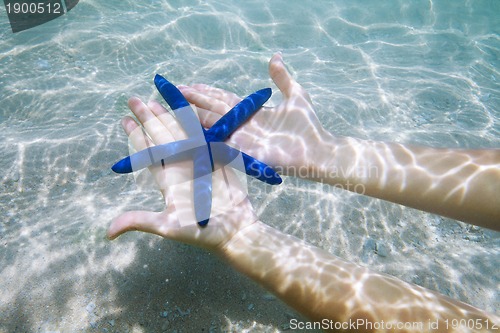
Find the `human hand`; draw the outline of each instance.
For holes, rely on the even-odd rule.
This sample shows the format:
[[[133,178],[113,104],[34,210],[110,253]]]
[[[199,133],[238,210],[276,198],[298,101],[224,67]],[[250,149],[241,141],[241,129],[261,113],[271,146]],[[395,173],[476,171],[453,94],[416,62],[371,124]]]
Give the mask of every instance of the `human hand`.
[[[135,230],[156,234],[166,238],[175,240],[217,251],[241,229],[252,224],[257,220],[245,191],[233,171],[228,166],[214,171],[212,186],[213,193],[212,212],[209,224],[205,227],[199,227],[196,221],[193,203],[193,190],[191,180],[193,176],[193,162],[190,160],[161,166],[153,166],[149,168],[165,200],[166,208],[163,212],[137,211],[126,212],[115,219],[108,229],[108,238],[113,239],[128,231]],[[139,125],[131,117],[125,117],[122,121],[122,125],[132,144],[137,151],[153,146],[187,138],[185,133],[170,113],[157,102],[153,101],[147,105],[137,98],[130,98],[129,107],[142,125],[148,136],[146,136]],[[194,223],[186,223],[187,219]]]
[[[309,95],[292,77],[285,66],[280,53],[273,55],[269,63],[269,74],[283,95],[283,101],[275,107],[264,107],[247,122],[231,135],[227,142],[234,144],[250,155],[268,164],[285,175],[290,175],[290,168],[309,167],[316,156],[315,149],[327,134],[320,123],[314,111]],[[196,84],[191,86],[182,86],[178,87],[188,101],[198,107],[198,113],[203,126],[207,128],[211,126],[241,100],[239,96],[227,91],[202,84]]]

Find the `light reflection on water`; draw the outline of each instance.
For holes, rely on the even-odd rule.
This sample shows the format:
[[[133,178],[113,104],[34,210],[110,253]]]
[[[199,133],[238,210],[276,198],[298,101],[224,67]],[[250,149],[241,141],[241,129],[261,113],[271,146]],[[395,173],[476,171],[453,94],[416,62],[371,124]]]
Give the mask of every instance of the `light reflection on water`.
[[[292,315],[279,301],[266,301],[263,291],[205,252],[145,235],[127,235],[110,244],[104,237],[108,222],[121,211],[137,208],[162,209],[162,200],[153,192],[136,191],[131,177],[115,176],[109,169],[112,163],[127,154],[127,141],[119,126],[119,119],[128,112],[125,102],[129,96],[157,97],[151,81],[157,71],[178,83],[206,82],[242,95],[270,84],[266,63],[273,52],[281,49],[295,77],[309,91],[321,121],[332,133],[363,138],[451,147],[499,147],[499,88],[498,57],[499,48],[498,1],[443,5],[432,3],[410,4],[394,1],[360,6],[350,3],[300,5],[287,2],[237,4],[230,2],[112,2],[82,1],[70,14],[32,30],[13,35],[4,19],[0,24],[0,121],[1,181],[0,204],[3,217],[1,225],[0,283],[7,291],[0,298],[7,320],[0,323],[0,330],[15,331],[16,325],[28,329],[90,329],[96,325],[109,328],[160,327],[167,325],[159,313],[170,311],[168,328],[181,328],[186,317],[195,329],[229,325],[279,327]],[[389,203],[298,180],[286,179],[284,186],[272,188],[250,183],[250,195],[262,220],[341,257],[427,287],[493,312],[499,308],[495,267],[499,266],[499,234]],[[92,302],[96,310],[87,311]]]

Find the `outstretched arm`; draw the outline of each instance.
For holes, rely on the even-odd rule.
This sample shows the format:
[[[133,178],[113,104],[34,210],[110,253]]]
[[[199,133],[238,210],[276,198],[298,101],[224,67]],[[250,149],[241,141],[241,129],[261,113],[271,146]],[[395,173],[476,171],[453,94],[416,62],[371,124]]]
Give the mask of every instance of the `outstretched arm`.
[[[222,256],[238,270],[263,285],[299,312],[316,322],[327,323],[322,328],[328,331],[381,332],[484,332],[495,331],[494,326],[500,327],[500,318],[422,287],[407,283],[390,276],[374,272],[364,267],[346,261],[308,244],[294,237],[281,232],[260,222],[256,222],[240,231],[222,247]]]
[[[477,150],[443,149],[361,140],[350,138],[339,138],[329,135],[324,138],[317,160],[312,170],[312,179],[378,198],[492,229],[500,230],[500,195],[500,150]]]
[[[239,146],[245,151],[270,165],[283,174],[318,181],[429,212],[438,214],[492,229],[500,230],[500,166],[500,149],[480,150],[440,149],[371,141],[347,137],[337,137],[324,130],[316,116],[308,94],[291,76],[287,71],[280,55],[276,54],[270,61],[269,74],[283,94],[283,101],[275,107],[263,109],[231,136],[230,141]],[[204,125],[209,127],[241,99],[236,95],[220,89],[198,84],[190,87],[182,86],[181,91],[188,100],[202,109],[199,113]]]

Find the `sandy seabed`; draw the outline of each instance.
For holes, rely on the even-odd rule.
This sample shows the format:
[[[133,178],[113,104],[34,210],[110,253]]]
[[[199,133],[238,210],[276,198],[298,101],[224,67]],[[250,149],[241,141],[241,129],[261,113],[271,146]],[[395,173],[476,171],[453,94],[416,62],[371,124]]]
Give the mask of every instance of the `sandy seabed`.
[[[282,98],[268,77],[267,62],[274,52],[281,50],[293,75],[309,92],[321,122],[332,134],[439,147],[486,148],[499,147],[498,26],[499,1],[408,2],[395,0],[360,4],[352,1],[312,2],[306,7],[300,1],[246,2],[224,1],[103,1],[82,0],[69,14],[25,33],[11,34],[7,20],[0,20],[0,277],[0,332],[272,332],[288,330],[291,319],[302,318],[279,300],[208,252],[150,235],[130,233],[110,243],[105,237],[107,226],[121,212],[136,209],[163,210],[159,192],[136,189],[132,176],[113,175],[109,167],[128,153],[127,140],[120,127],[120,118],[128,114],[127,97],[158,98],[152,83],[153,74],[161,73],[177,84],[206,83],[244,95],[267,86],[273,87],[272,105]],[[249,180],[249,195],[261,220],[340,257],[442,293],[493,313],[500,308],[498,269],[500,265],[500,237],[498,233],[319,184],[287,178],[282,186],[270,187]]]

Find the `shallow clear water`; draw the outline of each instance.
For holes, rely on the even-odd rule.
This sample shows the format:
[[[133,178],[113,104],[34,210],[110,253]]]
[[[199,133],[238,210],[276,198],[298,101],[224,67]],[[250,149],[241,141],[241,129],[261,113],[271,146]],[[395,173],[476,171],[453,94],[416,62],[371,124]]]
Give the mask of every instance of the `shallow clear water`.
[[[136,189],[132,177],[113,175],[109,166],[128,153],[126,137],[118,122],[127,113],[126,100],[133,94],[145,99],[158,97],[151,79],[159,72],[175,83],[207,83],[244,95],[270,85],[275,91],[272,102],[281,100],[267,73],[267,62],[274,52],[281,51],[296,80],[309,91],[320,119],[328,130],[339,135],[447,147],[500,147],[500,1],[334,1],[297,2],[285,1],[81,1],[69,14],[36,28],[15,34],[11,33],[4,7],[0,8],[0,212],[0,284],[5,291],[0,296],[0,331],[109,331],[208,330],[253,328],[257,331],[279,329],[297,314],[207,252],[147,235],[129,234],[109,243],[104,236],[110,220],[125,209],[163,209],[160,195]],[[344,258],[435,290],[495,313],[499,307],[498,276],[500,240],[499,234],[393,204],[302,181],[287,179],[282,187],[268,188],[250,181],[252,201],[262,220]],[[386,248],[386,257],[372,252],[373,242]]]

